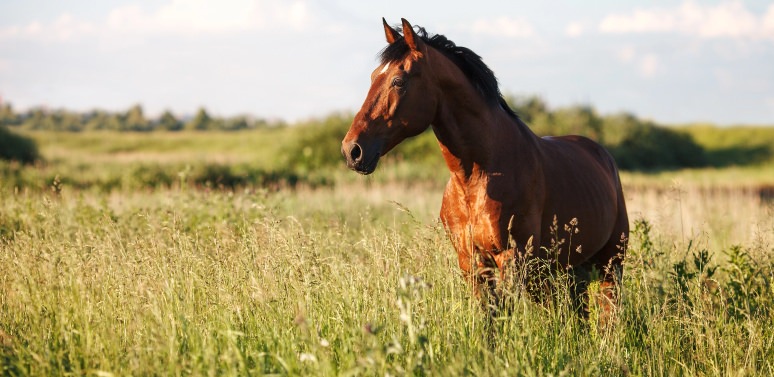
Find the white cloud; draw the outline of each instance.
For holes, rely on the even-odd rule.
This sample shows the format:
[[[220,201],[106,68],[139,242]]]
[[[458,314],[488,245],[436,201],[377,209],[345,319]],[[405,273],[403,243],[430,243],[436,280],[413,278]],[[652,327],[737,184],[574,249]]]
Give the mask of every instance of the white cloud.
[[[770,36],[774,36],[774,4],[771,4],[768,8],[761,22],[762,26],[762,32],[766,35]]]
[[[309,8],[304,1],[254,0],[234,0],[222,1],[200,0],[174,0],[151,13],[144,12],[139,6],[131,5],[115,9],[108,15],[107,26],[113,30],[140,33],[154,33],[161,32],[181,34],[206,33],[223,33],[274,28],[302,30],[311,23],[313,17]]]
[[[150,15],[150,19],[160,27],[166,27],[174,31],[193,32],[224,32],[244,30],[251,28],[252,18],[257,15],[260,3],[248,0],[240,0],[220,1],[216,3],[202,0],[173,0],[171,4],[167,4]]]
[[[522,18],[516,19],[505,16],[501,16],[493,19],[479,19],[466,26],[461,28],[471,33],[490,36],[502,36],[512,38],[525,38],[535,36],[534,27],[527,20]]]
[[[127,5],[111,10],[104,21],[92,23],[78,20],[68,13],[63,14],[53,22],[45,23],[35,21],[23,26],[17,25],[0,29],[0,39],[18,38],[22,37],[50,41],[64,41],[86,34],[101,35],[108,33],[131,34],[179,34],[224,33],[257,30],[276,29],[302,31],[316,25],[312,10],[304,0],[285,1],[277,0],[173,0],[152,11],[146,10],[138,5]]]
[[[56,39],[62,40],[66,40],[79,35],[91,33],[95,30],[92,24],[74,19],[70,14],[66,13],[58,18],[46,31],[51,33],[51,36]]]
[[[626,46],[619,48],[615,55],[618,61],[632,67],[636,70],[640,77],[647,78],[651,78],[656,76],[663,72],[663,66],[659,55],[652,53],[639,54],[633,46]]]
[[[654,54],[648,54],[643,56],[639,63],[639,71],[642,76],[648,78],[653,77],[659,72],[661,68],[660,61],[658,56]]]
[[[759,17],[747,10],[742,2],[736,0],[722,2],[716,5],[701,5],[689,0],[678,7],[672,8],[646,9],[637,9],[630,13],[624,14],[612,14],[605,17],[599,25],[598,30],[603,33],[619,34],[634,33],[679,33],[704,38],[767,38],[774,39],[774,5],[770,5],[765,15]]]
[[[658,10],[646,10],[636,9],[633,13],[628,15],[618,14],[609,15],[605,17],[599,26],[599,30],[604,33],[631,33],[654,32],[664,32],[671,31],[675,25],[671,15],[668,11]]]
[[[17,26],[10,26],[12,27],[8,27],[1,29],[0,30],[0,40],[5,39],[13,38],[18,36],[20,33],[20,28]]]
[[[25,26],[11,26],[4,29],[0,30],[0,39],[4,39],[20,37],[34,38],[46,41],[64,41],[82,35],[94,32],[95,28],[93,24],[74,19],[69,13],[64,13],[55,20],[48,24],[43,24],[37,21],[33,21]]]
[[[568,36],[573,38],[581,36],[585,31],[585,26],[583,23],[579,22],[571,22],[566,26],[565,30],[565,34]]]

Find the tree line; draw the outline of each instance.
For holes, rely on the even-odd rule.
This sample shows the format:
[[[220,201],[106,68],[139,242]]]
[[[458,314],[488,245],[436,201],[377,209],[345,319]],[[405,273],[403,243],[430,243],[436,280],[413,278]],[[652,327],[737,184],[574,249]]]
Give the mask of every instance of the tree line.
[[[110,112],[102,110],[94,110],[84,113],[80,113],[61,109],[55,110],[48,110],[40,107],[31,109],[24,112],[16,112],[10,103],[0,105],[0,126],[17,127],[28,130],[57,131],[75,132],[100,130],[142,132],[159,131],[181,131],[185,130],[206,131],[236,131],[241,130],[285,126],[284,122],[246,116],[240,116],[224,118],[211,116],[205,108],[199,108],[193,117],[177,117],[171,111],[167,110],[157,117],[147,117],[141,105],[135,105],[124,112]]]
[[[579,105],[550,109],[546,102],[536,95],[525,97],[509,97],[505,99],[524,122],[538,135],[562,135],[573,134],[586,136],[605,146],[614,156],[620,168],[630,170],[653,170],[669,168],[688,168],[708,166],[707,151],[688,133],[658,124],[650,120],[642,119],[631,113],[623,113],[600,115],[591,105]]]
[[[657,124],[630,113],[600,115],[591,105],[580,105],[552,108],[538,96],[508,96],[505,101],[534,132],[539,136],[573,134],[586,136],[601,143],[613,154],[620,168],[627,170],[654,170],[733,165],[741,162],[720,155],[699,143],[687,132]],[[18,114],[9,104],[0,105],[0,130],[5,141],[5,152],[21,148],[23,143],[12,142],[7,131],[13,128],[50,131],[69,131],[73,132],[101,130],[136,132],[167,131],[234,131],[289,126],[282,122],[244,116],[225,118],[211,116],[203,107],[192,117],[182,120],[167,110],[156,118],[148,118],[139,104],[123,112],[108,112],[99,110],[83,113],[60,110],[49,111],[38,107]],[[340,163],[340,143],[353,119],[352,113],[339,113],[294,124],[291,128],[300,130],[287,147],[288,161],[292,168],[302,172],[312,171],[326,166]],[[443,164],[434,135],[430,131],[406,142],[390,154],[393,158],[409,160],[419,163]],[[767,161],[772,152],[767,149],[763,157],[753,161]]]

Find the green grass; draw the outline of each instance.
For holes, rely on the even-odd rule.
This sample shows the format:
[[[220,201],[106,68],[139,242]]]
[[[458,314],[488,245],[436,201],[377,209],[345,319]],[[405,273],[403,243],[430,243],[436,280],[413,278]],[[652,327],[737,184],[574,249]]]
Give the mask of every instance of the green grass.
[[[14,163],[0,162],[0,185],[36,190],[46,190],[55,179],[75,188],[103,191],[167,188],[174,186],[187,185],[214,187],[233,187],[247,184],[270,185],[295,185],[298,181],[313,185],[326,184],[325,176],[312,174],[300,176],[287,166],[288,154],[287,147],[298,137],[299,129],[265,129],[260,131],[235,133],[219,132],[145,133],[91,132],[76,133],[64,132],[28,132],[24,133],[36,140],[45,159],[33,169]]]
[[[22,132],[37,142],[44,161],[33,168],[0,161],[0,186],[23,189],[46,190],[56,178],[72,187],[103,191],[167,188],[187,184],[212,187],[272,184],[290,181],[317,186],[341,182],[352,182],[356,177],[345,170],[338,148],[343,132],[336,132],[344,118],[330,117],[329,125],[311,133],[313,126],[233,132],[132,133],[128,132]],[[759,151],[769,148],[774,152],[774,132],[766,128],[741,128],[725,129],[695,126],[686,128],[709,152],[711,157],[741,155],[739,166],[723,161],[715,161],[720,168],[671,170],[647,173],[622,172],[625,184],[633,186],[669,186],[679,182],[707,186],[752,187],[774,186],[774,164],[769,161],[748,161]],[[396,182],[420,182],[442,187],[447,177],[439,149],[432,133],[426,133],[400,145],[380,162],[380,173],[369,178],[375,183]],[[329,156],[321,166],[306,160],[317,160],[319,153]],[[308,138],[316,135],[325,140],[317,142]],[[308,151],[312,152],[308,159],[303,154]]]
[[[641,223],[632,238],[623,291],[624,305],[619,325],[606,336],[572,315],[564,290],[558,289],[555,304],[544,307],[517,296],[513,313],[490,324],[460,275],[455,254],[435,218],[440,198],[436,189],[362,182],[328,189],[270,192],[262,190],[206,191],[185,189],[144,192],[86,193],[64,187],[60,193],[4,193],[0,211],[0,365],[6,375],[98,374],[167,375],[247,374],[337,375],[341,374],[620,375],[774,374],[774,293],[769,281],[774,266],[771,218],[764,224],[766,233],[747,240],[738,250],[712,248],[711,234],[684,242],[665,237],[648,223]],[[716,256],[701,264],[703,250]]]
[[[109,133],[59,134],[31,132],[47,162],[34,166],[0,163],[0,375],[463,375],[774,375],[774,203],[761,195],[760,187],[774,184],[769,165],[622,175],[633,230],[624,275],[620,321],[609,333],[598,331],[594,320],[582,321],[573,314],[566,287],[559,283],[547,305],[539,305],[511,290],[512,312],[490,322],[462,278],[455,253],[437,220],[446,173],[445,168],[412,163],[404,159],[387,159],[372,176],[361,177],[339,166],[307,172],[296,187],[260,181],[272,172],[280,172],[297,129],[237,133],[125,134]]]
[[[738,126],[721,128],[710,125],[693,125],[678,127],[683,131],[687,132],[701,145],[706,149],[708,162],[712,166],[729,166],[771,164],[774,159],[774,127],[768,126]]]
[[[235,133],[225,132],[168,132],[146,133],[97,131],[73,133],[69,132],[42,132],[28,131],[23,134],[33,137],[38,143],[44,156],[55,159],[62,157],[79,160],[88,156],[119,156],[126,160],[136,159],[141,160],[158,155],[185,157],[196,156],[207,157],[210,152],[219,151],[218,156],[208,156],[212,158],[227,159],[240,162],[250,159],[271,161],[269,157],[277,152],[278,147],[295,137],[293,129],[273,129],[269,128],[256,131],[247,131]]]

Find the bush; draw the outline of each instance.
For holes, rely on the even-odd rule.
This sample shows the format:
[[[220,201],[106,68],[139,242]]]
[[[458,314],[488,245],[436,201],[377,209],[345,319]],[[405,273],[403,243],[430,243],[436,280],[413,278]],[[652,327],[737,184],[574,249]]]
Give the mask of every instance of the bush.
[[[31,139],[14,133],[4,126],[0,126],[0,159],[20,162],[24,164],[31,164],[40,159],[40,155],[36,143]]]
[[[700,167],[706,165],[706,158],[703,148],[696,143],[691,136],[686,133],[658,126],[648,123],[634,125],[627,131],[618,145],[608,147],[621,169],[632,170],[649,170],[683,168]]]
[[[396,147],[391,153],[393,157],[398,160],[404,160],[436,167],[445,167],[442,153],[435,135],[431,127],[419,135],[406,140]]]
[[[315,171],[324,167],[344,166],[345,161],[340,151],[342,141],[352,122],[352,116],[347,114],[336,114],[319,121],[315,120],[297,126],[297,136],[292,144],[287,150],[284,160],[288,168],[303,174]],[[440,148],[431,127],[416,137],[406,139],[385,156],[382,161],[393,160],[404,160],[431,166],[444,166]]]
[[[298,125],[296,131],[298,135],[288,149],[284,158],[288,167],[301,173],[308,173],[323,167],[332,166],[336,164],[345,164],[341,152],[341,143],[352,121],[352,115],[336,114],[329,116],[321,121],[312,121],[305,124]]]

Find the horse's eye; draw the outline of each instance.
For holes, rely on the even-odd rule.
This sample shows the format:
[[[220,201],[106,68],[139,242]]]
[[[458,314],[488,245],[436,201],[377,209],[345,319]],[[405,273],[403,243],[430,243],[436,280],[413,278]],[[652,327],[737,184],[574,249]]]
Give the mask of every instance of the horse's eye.
[[[392,81],[392,86],[397,87],[403,87],[405,83],[403,79],[399,77],[395,77]]]

